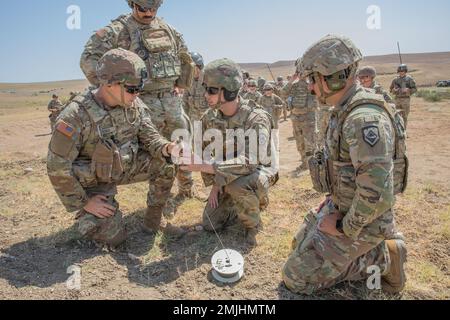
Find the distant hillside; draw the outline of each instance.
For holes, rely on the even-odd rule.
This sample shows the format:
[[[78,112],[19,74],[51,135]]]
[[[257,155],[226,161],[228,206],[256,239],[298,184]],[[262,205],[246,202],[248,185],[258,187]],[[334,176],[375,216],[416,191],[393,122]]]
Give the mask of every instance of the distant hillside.
[[[428,53],[406,54],[402,55],[403,62],[408,64],[415,78],[420,86],[429,86],[433,85],[439,80],[450,80],[450,52],[440,52],[438,53]],[[373,56],[365,57],[362,63],[364,65],[371,65],[376,67],[380,76],[378,80],[385,86],[389,86],[391,79],[396,75],[396,69],[399,63],[399,57],[396,53],[391,55]],[[266,63],[251,63],[249,64],[241,64],[242,68],[250,72],[252,76],[256,77],[262,75],[265,79],[272,80],[272,78]],[[286,76],[293,73],[295,70],[294,65],[295,61],[279,61],[269,65],[275,77],[279,75]]]

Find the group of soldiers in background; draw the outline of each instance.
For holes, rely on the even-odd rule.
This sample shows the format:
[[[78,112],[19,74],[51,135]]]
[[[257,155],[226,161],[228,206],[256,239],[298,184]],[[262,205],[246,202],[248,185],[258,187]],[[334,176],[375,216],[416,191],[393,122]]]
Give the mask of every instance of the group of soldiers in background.
[[[294,239],[292,253],[283,270],[283,279],[287,287],[294,292],[310,294],[346,280],[357,280],[367,277],[366,269],[371,263],[383,269],[383,288],[390,292],[401,292],[406,281],[403,265],[406,259],[406,250],[403,240],[396,236],[393,211],[394,195],[403,192],[406,187],[407,166],[405,125],[410,109],[410,97],[417,89],[405,66],[399,66],[399,77],[393,81],[391,89],[404,120],[399,116],[388,93],[375,82],[376,72],[372,67],[358,68],[363,55],[350,39],[337,36],[327,36],[308,49],[304,56],[296,61],[296,73],[285,81],[281,76],[274,85],[261,78],[254,80],[230,59],[216,60],[205,66],[202,56],[195,52],[189,52],[181,34],[156,15],[163,0],[127,0],[133,13],[121,16],[93,35],[87,43],[81,58],[81,67],[92,87],[84,93],[74,95],[63,108],[56,95],[48,107],[52,114],[52,133],[47,162],[49,179],[68,212],[77,212],[78,230],[81,236],[110,246],[118,246],[126,240],[127,236],[116,195],[118,186],[145,181],[149,183],[146,212],[141,226],[145,232],[155,233],[160,231],[175,236],[183,236],[187,230],[171,225],[164,217],[170,217],[183,201],[193,196],[192,172],[200,172],[206,186],[212,186],[203,215],[203,228],[207,231],[217,231],[237,221],[245,227],[245,241],[250,246],[257,246],[257,234],[261,227],[261,212],[267,208],[269,201],[269,189],[277,183],[279,175],[270,161],[249,162],[251,147],[247,138],[244,153],[231,156],[225,152],[222,160],[212,153],[213,163],[172,163],[184,148],[181,140],[171,137],[174,130],[183,129],[192,133],[193,121],[199,121],[203,130],[215,129],[222,133],[225,145],[233,144],[238,151],[237,141],[227,141],[227,130],[255,130],[259,138],[259,145],[272,140],[272,131],[277,128],[282,114],[286,121],[290,110],[298,152],[302,159],[299,170],[310,170],[314,188],[328,197],[318,210],[310,213]],[[178,182],[178,194],[172,200],[171,191],[176,178]],[[209,150],[206,141],[201,151]],[[268,145],[267,153],[275,152]]]

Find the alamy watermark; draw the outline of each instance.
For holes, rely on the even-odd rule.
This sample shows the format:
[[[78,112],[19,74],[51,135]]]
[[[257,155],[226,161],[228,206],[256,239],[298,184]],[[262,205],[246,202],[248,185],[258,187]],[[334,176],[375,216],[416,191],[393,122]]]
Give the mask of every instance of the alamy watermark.
[[[70,276],[66,282],[66,285],[67,289],[80,291],[82,283],[81,282],[81,267],[76,265],[72,265],[68,267],[66,272],[70,275]]]
[[[367,20],[367,28],[370,30],[381,30],[381,8],[377,5],[371,5],[367,8],[366,12],[369,16]]]
[[[67,8],[66,12],[69,16],[66,21],[66,27],[70,30],[80,30],[81,28],[81,8],[77,5],[71,5]]]

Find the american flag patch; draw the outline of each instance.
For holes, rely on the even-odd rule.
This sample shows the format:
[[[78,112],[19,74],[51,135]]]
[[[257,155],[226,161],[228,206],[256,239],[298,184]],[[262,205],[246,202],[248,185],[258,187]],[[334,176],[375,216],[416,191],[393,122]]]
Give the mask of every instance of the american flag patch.
[[[61,121],[57,124],[56,129],[57,131],[70,138],[74,135],[75,131],[75,129],[70,125],[63,121]]]

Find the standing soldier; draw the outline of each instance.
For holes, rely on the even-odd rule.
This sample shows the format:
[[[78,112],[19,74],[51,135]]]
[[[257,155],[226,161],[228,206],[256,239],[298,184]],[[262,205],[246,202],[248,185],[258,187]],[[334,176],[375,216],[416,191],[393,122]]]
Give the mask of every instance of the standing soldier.
[[[257,103],[260,106],[268,113],[270,114],[273,120],[274,124],[274,129],[279,129],[279,123],[280,119],[281,111],[285,105],[282,99],[278,96],[274,94],[274,87],[270,84],[266,84],[264,87],[264,96],[260,97]]]
[[[96,76],[95,70],[97,63],[101,56],[109,50],[115,48],[123,48],[139,55],[145,61],[149,75],[149,79],[145,84],[144,91],[141,95],[142,101],[149,107],[152,121],[160,133],[167,139],[171,139],[174,131],[178,129],[190,130],[190,123],[188,117],[184,111],[182,98],[180,91],[191,86],[193,77],[194,65],[182,36],[162,19],[155,15],[164,0],[126,0],[132,10],[131,14],[121,16],[115,20],[108,26],[96,32],[87,43],[81,58],[81,67],[87,78],[94,85],[99,85],[99,80]],[[187,173],[178,171],[177,177],[179,195],[183,197],[190,196],[193,185],[192,176]],[[174,209],[173,204],[169,202],[164,214],[170,215]],[[173,181],[164,187],[171,190]]]
[[[296,140],[297,149],[302,158],[302,163],[297,169],[299,172],[308,170],[308,160],[313,155],[315,146],[316,116],[317,100],[308,90],[306,81],[296,73],[286,85],[283,89],[283,96],[292,97],[291,106],[291,118],[293,126],[294,136]]]
[[[193,84],[189,89],[185,90],[183,98],[184,104],[189,117],[192,123],[195,121],[199,121],[203,115],[209,108],[205,96],[205,90],[203,84],[203,77],[204,61],[202,56],[198,53],[192,51],[191,55],[196,65]]]
[[[248,85],[248,92],[244,95],[244,99],[246,100],[250,100],[256,103],[262,95],[261,93],[257,91],[257,81],[255,80],[249,80]]]
[[[52,133],[53,133],[57,118],[62,110],[63,105],[62,104],[60,101],[58,96],[54,94],[52,97],[52,100],[49,102],[48,106],[48,110],[51,114],[49,116],[50,121],[51,125],[51,129]]]
[[[396,235],[393,208],[396,194],[405,191],[407,178],[407,163],[405,137],[402,117],[396,113],[392,105],[387,104],[381,96],[356,84],[356,72],[363,55],[349,38],[329,35],[308,49],[298,65],[298,71],[303,77],[308,77],[309,89],[314,91],[321,103],[334,107],[330,121],[325,148],[310,161],[311,176],[316,190],[329,195],[318,211],[311,211],[293,241],[293,250],[283,270],[283,278],[286,285],[291,291],[301,294],[312,294],[345,281],[357,281],[366,279],[377,269],[381,277],[382,288],[389,293],[396,293],[403,290],[406,280],[404,265],[406,261],[407,251],[403,240],[390,240]]]
[[[239,66],[229,59],[221,59],[210,63],[205,69],[204,82],[206,86],[208,103],[211,109],[202,118],[204,132],[209,131],[219,131],[222,135],[224,151],[221,158],[217,151],[212,154],[214,164],[197,164],[185,165],[182,169],[201,172],[206,186],[213,186],[203,217],[204,230],[211,231],[224,228],[238,218],[246,228],[246,242],[251,246],[257,245],[256,238],[261,221],[260,212],[267,207],[269,187],[275,184],[278,178],[276,169],[272,168],[271,157],[271,141],[272,121],[267,113],[249,100],[241,100],[238,95],[243,83],[242,75]],[[239,139],[239,132],[253,133],[258,142],[251,145],[251,139],[241,136],[245,144],[241,149],[235,138]],[[230,137],[229,130],[235,131],[236,135]],[[251,152],[257,144],[255,155]],[[205,143],[203,149],[211,147]],[[230,145],[235,150],[229,150]]]
[[[147,74],[145,63],[134,53],[121,49],[113,49],[105,54],[98,63],[97,74],[99,81],[99,89],[87,92],[74,98],[67,106],[59,117],[50,143],[47,164],[50,181],[63,204],[69,212],[77,211],[78,229],[81,236],[110,246],[117,246],[127,238],[119,205],[115,199],[117,192],[117,186],[148,181],[150,185],[147,202],[148,208],[144,221],[144,231],[155,232],[160,231],[162,212],[162,207],[170,195],[170,191],[162,181],[173,179],[175,168],[168,161],[176,143],[171,144],[159,134],[152,122],[148,108],[137,96],[143,89]],[[163,231],[176,235],[183,235],[183,230],[168,225]]]
[[[258,92],[262,94],[263,92],[264,85],[265,85],[267,81],[262,77],[258,77],[257,84],[258,88]]]
[[[410,110],[411,96],[418,91],[417,90],[415,80],[409,75],[407,75],[408,69],[407,65],[403,64],[398,67],[398,77],[394,79],[392,83],[390,88],[390,92],[395,95],[395,104],[397,109],[402,115],[405,123],[405,127],[407,127]]]
[[[384,100],[388,103],[394,103],[393,99],[391,97],[387,91],[377,82],[376,83],[375,79],[377,75],[377,72],[375,68],[370,66],[366,66],[359,69],[357,75],[358,79],[360,83],[364,88],[373,89],[376,94],[379,94],[383,96]]]
[[[279,97],[284,99],[282,100],[285,100],[282,112],[283,110],[284,121],[287,121],[288,113],[288,107],[286,101],[287,100],[283,97],[282,90],[286,84],[283,77],[281,76],[280,75],[277,79],[277,82],[274,88],[274,93]]]

